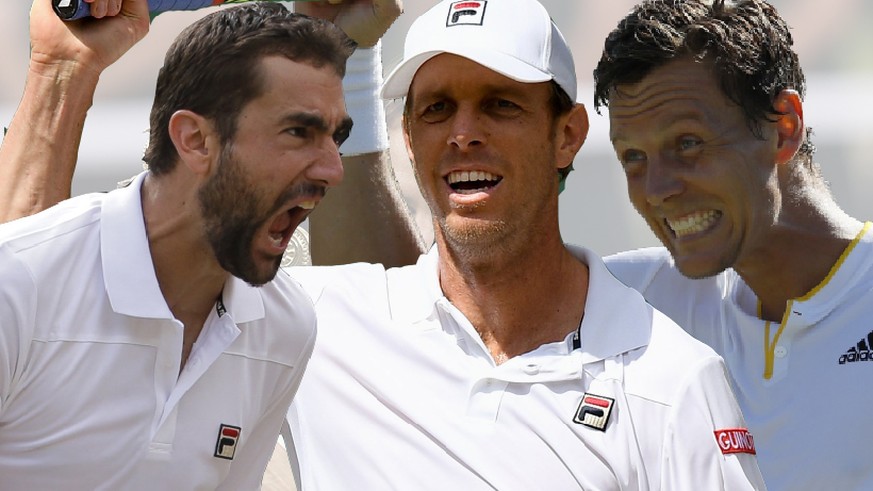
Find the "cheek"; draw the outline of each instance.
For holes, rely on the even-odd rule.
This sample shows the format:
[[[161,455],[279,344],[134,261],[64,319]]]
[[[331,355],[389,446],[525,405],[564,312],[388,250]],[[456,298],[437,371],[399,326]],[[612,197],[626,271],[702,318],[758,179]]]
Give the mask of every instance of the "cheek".
[[[645,193],[644,181],[641,177],[625,174],[627,192],[629,200],[636,210],[642,214],[646,207],[647,203]]]
[[[439,164],[441,157],[441,152],[445,147],[445,145],[436,145],[432,142],[420,139],[413,139],[407,147],[410,160],[414,173],[420,184],[427,185],[427,181],[433,178],[438,171]]]

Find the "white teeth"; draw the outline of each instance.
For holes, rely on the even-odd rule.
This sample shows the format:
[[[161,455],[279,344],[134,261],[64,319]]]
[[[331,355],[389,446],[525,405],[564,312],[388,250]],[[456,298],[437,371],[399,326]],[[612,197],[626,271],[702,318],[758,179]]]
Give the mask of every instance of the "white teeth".
[[[284,236],[281,234],[272,233],[271,235],[270,233],[270,238],[272,241],[274,246],[279,247],[281,247]]]
[[[498,178],[489,172],[481,171],[477,171],[454,171],[449,174],[447,178],[449,184],[454,184],[459,182],[480,181],[494,181]]]
[[[715,210],[711,210],[703,212],[698,212],[687,215],[677,220],[666,219],[667,223],[678,238],[703,231],[707,229],[713,225],[721,213]]]
[[[473,194],[484,191],[487,188],[480,188],[476,189],[461,189],[454,191],[455,193],[460,194]]]
[[[316,204],[317,203],[313,200],[308,200],[310,201],[305,201],[298,204],[298,207],[303,208],[301,209],[311,210],[315,208]]]

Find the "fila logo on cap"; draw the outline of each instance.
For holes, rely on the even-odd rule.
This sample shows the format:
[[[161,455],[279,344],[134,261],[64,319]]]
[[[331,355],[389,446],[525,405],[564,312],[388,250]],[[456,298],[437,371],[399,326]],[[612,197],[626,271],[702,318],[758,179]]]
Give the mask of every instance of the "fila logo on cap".
[[[585,393],[575,415],[573,422],[602,431],[605,431],[614,403],[614,399],[589,393]]]
[[[723,454],[746,453],[756,455],[753,436],[746,428],[734,428],[732,429],[723,429],[714,431],[716,440],[720,449]]]
[[[216,444],[214,456],[220,458],[231,460],[233,459],[241,431],[240,427],[222,424],[220,427]]]
[[[482,25],[486,6],[488,0],[467,0],[465,1],[458,1],[450,3],[446,26],[449,27],[460,25]]]

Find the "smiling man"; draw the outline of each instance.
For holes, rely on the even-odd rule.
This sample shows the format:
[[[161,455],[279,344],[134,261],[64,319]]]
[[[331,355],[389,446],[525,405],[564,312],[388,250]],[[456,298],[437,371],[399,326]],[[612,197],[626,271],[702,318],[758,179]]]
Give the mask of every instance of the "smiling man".
[[[595,75],[597,104],[608,104],[612,141],[627,178],[628,197],[665,247],[633,251],[606,258],[610,268],[620,279],[643,292],[646,299],[724,357],[745,416],[755,437],[762,472],[769,490],[873,490],[873,466],[865,446],[873,437],[867,411],[873,404],[873,391],[866,389],[873,375],[873,329],[870,324],[873,302],[873,244],[870,225],[845,214],[834,200],[813,156],[814,149],[803,111],[805,81],[787,25],[772,6],[761,0],[711,1],[643,1],[609,35]]]
[[[290,235],[330,187],[339,184],[343,174],[338,148],[352,126],[343,102],[342,77],[354,43],[334,24],[291,13],[280,4],[250,4],[213,13],[184,30],[170,48],[157,81],[146,160],[149,168],[123,189],[73,198],[50,210],[0,226],[0,477],[3,489],[258,489],[288,405],[299,384],[315,341],[315,316],[310,299],[286,273],[276,275]],[[29,86],[87,85],[106,59],[88,59],[83,48],[73,48],[75,63],[45,63],[44,48],[61,51],[49,38],[71,43],[81,41],[52,12],[48,1],[36,0],[32,14],[36,38]],[[149,26],[145,1],[130,1],[117,21],[144,32]],[[50,96],[27,101],[48,106],[57,119]],[[14,124],[6,143],[18,141]],[[98,31],[80,31],[98,37]]]
[[[415,265],[393,269],[366,263],[331,267],[291,268],[314,299],[321,328],[308,373],[288,414],[299,481],[303,489],[763,489],[750,438],[730,388],[721,359],[612,277],[594,252],[563,244],[558,224],[558,187],[588,133],[586,109],[575,101],[577,86],[572,57],[564,39],[544,8],[534,0],[442,1],[413,22],[406,39],[403,59],[385,80],[383,96],[390,99],[406,97],[403,124],[405,142],[419,186],[432,214],[436,244]]]
[[[558,187],[588,133],[586,109],[575,102],[577,85],[573,60],[562,34],[536,0],[442,1],[414,22],[407,36],[403,60],[382,86],[385,98],[406,98],[403,133],[419,184],[432,213],[437,244],[414,265],[397,268],[362,263],[332,267],[291,268],[314,300],[320,328],[307,373],[288,413],[292,459],[301,489],[461,489],[466,490],[595,489],[600,490],[763,489],[753,444],[727,379],[722,359],[645,302],[639,294],[616,280],[591,250],[564,245],[558,225]],[[384,202],[350,209],[374,214]],[[356,186],[357,195],[383,197]],[[43,168],[47,160],[38,158],[31,164]],[[266,227],[268,235],[281,229]]]

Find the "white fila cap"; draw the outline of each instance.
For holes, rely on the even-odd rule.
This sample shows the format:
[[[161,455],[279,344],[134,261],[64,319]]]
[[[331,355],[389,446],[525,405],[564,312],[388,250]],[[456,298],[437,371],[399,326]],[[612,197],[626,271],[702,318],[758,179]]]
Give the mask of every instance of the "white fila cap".
[[[577,85],[573,58],[567,43],[543,6],[535,0],[444,0],[416,19],[409,29],[405,43],[403,60],[388,76],[382,88],[382,99],[394,99],[406,96],[415,73],[427,60],[441,53],[450,53],[467,58],[507,77],[523,83],[533,83],[554,80],[575,102],[577,93]]]

